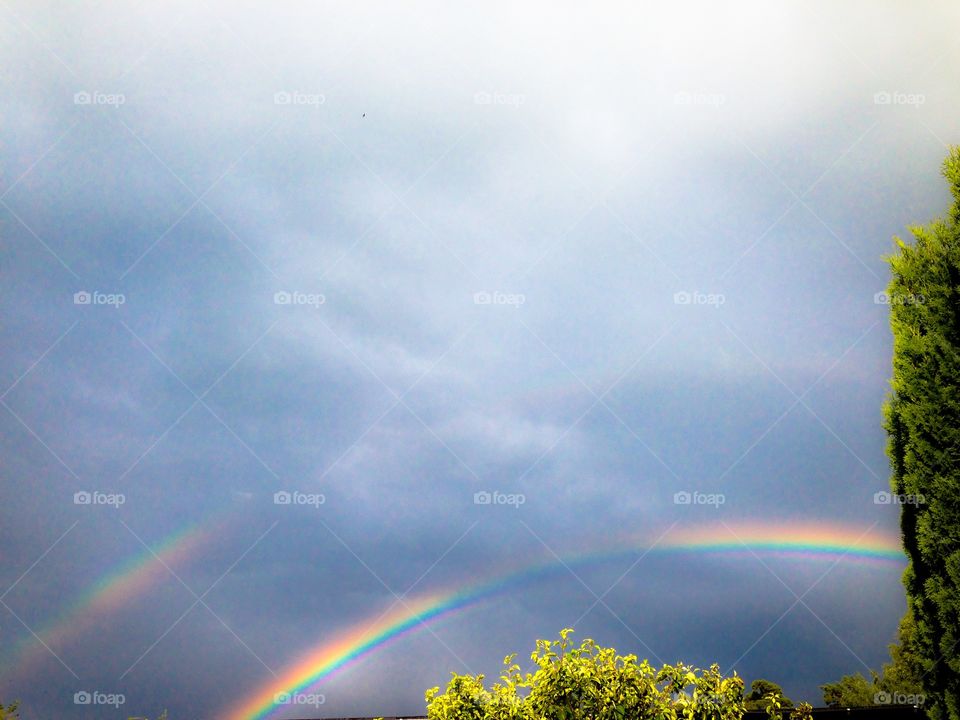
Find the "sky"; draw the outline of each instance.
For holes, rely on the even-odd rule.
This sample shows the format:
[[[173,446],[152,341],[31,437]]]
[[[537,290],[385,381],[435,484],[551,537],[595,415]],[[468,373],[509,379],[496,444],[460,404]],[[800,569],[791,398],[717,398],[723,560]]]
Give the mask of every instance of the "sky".
[[[950,3],[732,3],[556,4],[116,2],[0,2],[0,275],[0,488],[0,701],[22,700],[24,718],[154,717],[248,719],[423,714],[423,691],[465,671],[495,678],[507,653],[526,659],[537,641],[564,629],[660,664],[680,661],[780,683],[791,698],[820,704],[819,684],[882,665],[904,607],[897,504],[889,502],[881,407],[888,388],[892,346],[884,295],[894,237],[945,212],[949,197],[939,166],[957,135],[960,8]]]

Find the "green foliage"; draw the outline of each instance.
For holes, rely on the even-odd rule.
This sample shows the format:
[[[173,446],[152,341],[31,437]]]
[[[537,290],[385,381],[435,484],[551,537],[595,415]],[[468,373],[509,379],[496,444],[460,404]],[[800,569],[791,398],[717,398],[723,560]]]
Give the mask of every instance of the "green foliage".
[[[782,716],[781,711],[783,703],[783,699],[781,694],[776,692],[771,692],[763,698],[765,705],[765,709],[769,720],[781,720]]]
[[[864,707],[874,705],[874,699],[878,691],[877,682],[877,675],[874,671],[872,681],[868,681],[861,673],[844,676],[838,681],[834,683],[830,683],[820,686],[823,693],[824,703],[829,707]]]
[[[802,702],[792,710],[790,714],[790,720],[812,720],[812,714],[813,708],[808,702]]]
[[[783,694],[782,688],[777,684],[764,679],[756,679],[751,684],[751,691],[745,698],[745,709],[748,711],[766,711],[770,701],[769,696],[773,695],[777,696],[781,708],[793,708],[793,702]]]
[[[960,148],[952,149],[942,168],[955,200],[947,216],[924,227],[910,228],[915,241],[911,246],[896,237],[898,252],[888,258],[893,275],[888,289],[894,344],[892,390],[885,407],[885,425],[888,435],[888,452],[892,467],[891,488],[895,494],[912,497],[913,502],[901,504],[901,529],[909,564],[904,574],[909,612],[915,621],[914,645],[905,661],[922,680],[932,718],[936,720],[960,720],[960,501],[960,357]]]
[[[890,644],[891,663],[884,664],[878,684],[880,691],[889,693],[916,694],[923,693],[922,676],[923,662],[916,636],[916,622],[909,608],[899,623],[898,634],[898,643]]]
[[[530,659],[538,666],[534,672],[522,674],[512,655],[504,659],[505,670],[489,691],[483,684],[484,676],[454,675],[442,695],[437,686],[425,693],[429,720],[649,720],[740,720],[743,714],[743,682],[738,676],[722,677],[716,664],[704,671],[679,663],[656,670],[645,660],[639,662],[635,655],[618,656],[613,648],[602,648],[588,638],[577,647],[567,641],[572,629],[563,629],[558,641],[538,640]]]

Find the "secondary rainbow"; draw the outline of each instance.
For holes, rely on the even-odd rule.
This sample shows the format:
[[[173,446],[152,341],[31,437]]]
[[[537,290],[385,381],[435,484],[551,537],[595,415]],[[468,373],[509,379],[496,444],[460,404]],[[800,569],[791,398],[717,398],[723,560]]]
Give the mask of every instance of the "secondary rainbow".
[[[647,552],[656,553],[687,552],[735,554],[748,556],[773,554],[794,559],[845,562],[869,565],[903,566],[905,559],[898,537],[839,525],[817,524],[769,525],[757,523],[741,523],[688,528],[673,528],[657,541],[648,538],[644,544],[628,538],[610,548],[549,559],[511,570],[479,583],[396,603],[373,620],[360,623],[308,652],[279,675],[246,698],[224,716],[229,720],[260,720],[285,707],[284,701],[296,701],[296,695],[408,634],[521,584],[580,565]]]
[[[118,568],[106,574],[93,584],[55,620],[50,622],[18,646],[10,674],[20,676],[34,667],[35,663],[51,652],[59,653],[66,644],[88,631],[94,624],[122,606],[143,595],[170,574],[168,569],[181,565],[214,534],[220,523],[219,515],[200,523],[191,524],[167,536],[157,545],[133,556]],[[132,536],[131,542],[137,542]]]

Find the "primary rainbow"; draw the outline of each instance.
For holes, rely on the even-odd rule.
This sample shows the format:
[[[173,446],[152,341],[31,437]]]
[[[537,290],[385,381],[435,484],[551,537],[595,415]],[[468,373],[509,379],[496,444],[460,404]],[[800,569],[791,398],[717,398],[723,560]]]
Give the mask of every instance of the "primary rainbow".
[[[217,526],[216,521],[208,520],[202,523],[191,524],[166,537],[157,545],[135,555],[115,570],[106,574],[93,584],[67,609],[55,620],[50,622],[19,645],[10,674],[20,677],[50,651],[54,651],[87,631],[114,611],[145,593],[171,574],[168,569],[179,565],[193,554],[195,550],[210,538]]]
[[[612,548],[549,559],[508,571],[485,581],[445,592],[422,596],[414,600],[397,602],[371,622],[362,622],[310,651],[276,677],[251,694],[226,715],[227,720],[263,720],[273,711],[284,707],[279,696],[299,693],[420,627],[428,625],[524,582],[574,566],[622,556],[635,556],[639,552],[692,552],[746,555],[776,555],[804,560],[849,561],[869,565],[900,566],[906,561],[898,537],[872,532],[864,532],[848,527],[824,524],[771,525],[756,523],[738,523],[731,525],[722,524],[706,527],[680,528],[667,532],[656,544],[648,539],[645,544],[628,540]]]

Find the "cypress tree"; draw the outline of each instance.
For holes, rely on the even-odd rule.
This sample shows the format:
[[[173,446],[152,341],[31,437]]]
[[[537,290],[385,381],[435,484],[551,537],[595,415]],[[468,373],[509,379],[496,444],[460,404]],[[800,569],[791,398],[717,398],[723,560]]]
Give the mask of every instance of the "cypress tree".
[[[893,273],[888,292],[894,343],[892,387],[885,408],[885,425],[888,435],[887,451],[891,462],[891,488],[894,493],[907,496],[901,507],[901,531],[909,564],[903,576],[909,611],[915,622],[916,663],[927,698],[928,709],[933,720],[960,720],[960,148],[952,148],[942,168],[955,199],[947,216],[922,227],[909,228],[915,240],[910,245],[895,237],[897,249],[887,260]]]

